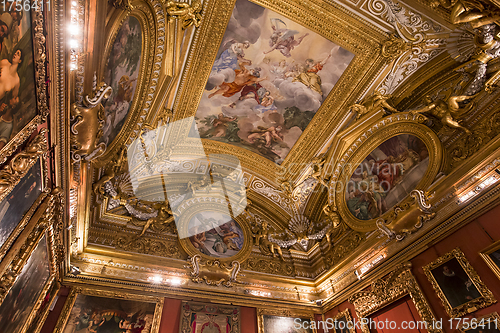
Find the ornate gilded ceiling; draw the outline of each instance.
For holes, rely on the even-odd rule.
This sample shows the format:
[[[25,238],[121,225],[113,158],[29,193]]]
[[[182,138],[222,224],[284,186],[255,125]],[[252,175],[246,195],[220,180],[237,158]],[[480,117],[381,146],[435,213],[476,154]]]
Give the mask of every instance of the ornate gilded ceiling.
[[[465,219],[473,207],[479,211],[496,198],[489,186],[496,182],[498,118],[499,29],[486,11],[482,22],[457,23],[444,6],[433,7],[427,2],[410,3],[387,0],[345,1],[287,1],[209,0],[203,2],[111,1],[107,4],[78,0],[71,19],[82,26],[86,42],[74,54],[75,69],[67,74],[70,82],[53,86],[52,97],[71,100],[68,108],[53,104],[60,116],[55,124],[57,177],[67,196],[69,264],[80,267],[80,278],[95,278],[104,283],[128,280],[139,286],[150,286],[155,273],[166,281],[174,277],[183,280],[179,287],[154,286],[165,293],[212,295],[223,299],[228,293],[240,300],[262,297],[312,306],[311,300],[337,298],[378,263],[401,262]],[[458,199],[477,185],[485,185],[464,200]]]

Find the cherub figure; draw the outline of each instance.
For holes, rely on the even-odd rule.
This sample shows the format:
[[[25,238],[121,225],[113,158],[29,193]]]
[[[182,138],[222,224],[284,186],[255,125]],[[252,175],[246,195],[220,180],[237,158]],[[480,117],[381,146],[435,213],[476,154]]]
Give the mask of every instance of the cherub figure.
[[[312,161],[311,160],[312,164],[313,171],[310,177],[316,180],[320,183],[326,187],[328,187],[328,179],[324,178],[322,174],[323,174],[324,165],[326,161],[323,157],[314,157]]]
[[[202,8],[201,2],[198,0],[194,0],[191,5],[187,3],[170,1],[166,2],[166,11],[169,16],[168,21],[172,23],[174,16],[182,20],[182,29],[184,30],[188,27],[192,25],[198,28],[202,17],[200,13]]]
[[[283,128],[280,126],[272,126],[268,128],[260,126],[259,125],[257,130],[253,130],[248,136],[248,141],[253,144],[254,143],[261,138],[264,138],[265,142],[265,147],[270,147],[273,141],[283,142],[284,138],[283,134],[281,132]]]
[[[252,227],[253,236],[255,239],[255,245],[259,246],[260,249],[263,254],[270,254],[274,257],[276,256],[275,251],[279,254],[280,259],[284,261],[283,254],[280,246],[275,243],[270,241],[268,237],[270,232],[268,223],[266,221],[262,221],[262,224],[260,225],[256,222],[255,217],[246,211],[244,211],[248,219],[250,219]]]
[[[490,24],[500,19],[500,12],[487,9],[480,1],[474,0],[432,0],[430,4],[433,9],[441,5],[443,7],[451,10],[450,16],[450,20],[452,24],[470,23],[473,28],[478,28],[484,25]]]
[[[383,95],[378,92],[374,92],[372,95],[367,97],[362,101],[358,104],[352,105],[349,109],[350,112],[356,112],[356,120],[358,120],[365,115],[379,108],[383,108],[394,113],[399,112],[386,101],[392,96],[390,95]]]
[[[155,203],[152,207],[158,211],[157,216],[149,219],[146,222],[141,233],[136,237],[138,238],[144,235],[148,228],[154,225],[161,228],[163,226],[171,223],[175,221],[175,217],[173,212],[168,201],[159,203]]]
[[[424,100],[427,106],[416,110],[410,111],[411,114],[415,114],[428,112],[440,120],[442,124],[451,128],[464,130],[467,135],[472,134],[469,130],[459,124],[455,117],[459,118],[468,112],[474,107],[474,103],[470,103],[462,109],[458,103],[474,98],[477,94],[470,96],[465,95],[457,96],[450,96],[446,102],[440,99],[433,101],[430,96],[426,96]]]
[[[298,34],[298,31],[287,29],[286,23],[281,20],[277,18],[272,18],[271,23],[273,32],[270,38],[269,44],[271,49],[262,53],[266,54],[278,49],[284,57],[292,57],[290,52],[293,48],[297,47],[308,34],[301,35],[296,41],[294,35]]]
[[[97,182],[93,184],[93,190],[96,194],[99,193],[103,195],[104,195],[104,184],[106,183],[115,177],[115,175],[119,173],[121,169],[122,163],[125,161],[126,157],[125,152],[126,154],[126,149],[122,149],[121,153],[120,154],[117,158],[115,157],[112,161],[112,166],[109,168],[107,168],[104,174]]]
[[[337,209],[335,206],[327,204],[323,207],[323,211],[328,217],[332,223],[333,224],[333,228],[335,228],[339,227],[341,223],[341,219],[339,213],[338,215]]]

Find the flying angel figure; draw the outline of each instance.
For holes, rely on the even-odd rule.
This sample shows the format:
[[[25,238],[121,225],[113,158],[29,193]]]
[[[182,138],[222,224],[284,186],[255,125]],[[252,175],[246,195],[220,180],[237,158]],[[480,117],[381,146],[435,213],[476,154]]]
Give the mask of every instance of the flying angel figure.
[[[277,18],[270,19],[273,31],[269,43],[271,49],[262,53],[267,54],[275,50],[279,50],[285,57],[290,57],[291,55],[290,51],[295,47],[297,47],[308,34],[301,35],[296,41],[294,36],[299,33],[297,32],[299,31],[287,29],[286,23],[281,20]]]

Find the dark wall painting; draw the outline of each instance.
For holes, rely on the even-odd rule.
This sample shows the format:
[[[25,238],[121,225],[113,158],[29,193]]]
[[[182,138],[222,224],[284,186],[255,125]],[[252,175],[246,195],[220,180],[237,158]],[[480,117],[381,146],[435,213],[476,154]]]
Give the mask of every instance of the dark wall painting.
[[[26,213],[31,207],[42,192],[42,173],[40,159],[32,167],[28,172],[15,187],[12,191],[0,204],[0,248],[2,247]]]
[[[50,260],[48,250],[46,237],[43,236],[20,273],[11,289],[0,307],[0,326],[3,333],[18,333],[30,315],[37,301],[50,277]]]
[[[155,303],[99,297],[79,294],[71,311],[65,327],[62,333],[87,332],[121,332],[152,333],[151,329],[153,321],[155,309]]]

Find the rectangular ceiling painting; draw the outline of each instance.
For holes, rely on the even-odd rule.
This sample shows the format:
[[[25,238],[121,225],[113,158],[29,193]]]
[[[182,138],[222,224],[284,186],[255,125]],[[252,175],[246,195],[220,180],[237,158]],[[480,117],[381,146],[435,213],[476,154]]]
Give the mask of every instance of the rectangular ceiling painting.
[[[246,0],[237,0],[234,8],[196,114],[196,120],[201,137],[231,144],[248,149],[277,163],[281,164],[353,58],[353,54],[321,36],[286,18],[270,10]]]

